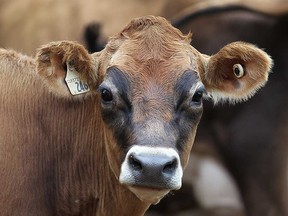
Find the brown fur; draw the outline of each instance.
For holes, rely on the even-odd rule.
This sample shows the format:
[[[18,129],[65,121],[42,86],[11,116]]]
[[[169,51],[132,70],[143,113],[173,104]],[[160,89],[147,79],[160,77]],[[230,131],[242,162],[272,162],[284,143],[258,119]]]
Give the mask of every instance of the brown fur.
[[[1,99],[3,103],[0,107],[1,124],[0,129],[0,202],[1,216],[28,215],[143,215],[150,204],[142,202],[131,193],[124,185],[120,185],[118,181],[120,166],[124,153],[115,140],[113,133],[102,120],[101,113],[100,97],[96,92],[96,87],[102,82],[109,67],[116,66],[124,72],[132,87],[132,104],[135,112],[142,109],[142,115],[133,115],[133,121],[140,122],[145,114],[153,121],[157,120],[170,121],[174,113],[174,88],[176,80],[188,69],[199,73],[203,83],[207,84],[206,89],[210,89],[210,83],[205,80],[217,72],[211,70],[216,62],[210,63],[208,57],[201,54],[189,45],[189,37],[183,35],[162,18],[150,16],[133,20],[122,32],[111,39],[106,48],[101,53],[97,53],[90,56],[84,48],[75,42],[54,42],[43,47],[39,50],[36,58],[36,67],[33,59],[11,51],[1,50],[0,77]],[[65,69],[62,65],[68,62],[72,62],[74,67],[81,72],[82,78],[88,81],[93,90],[89,93],[74,97],[69,95],[64,82]],[[198,117],[193,122],[194,126],[189,133],[186,144],[181,151],[181,161],[184,168],[187,163],[202,109],[198,108],[193,111]],[[258,60],[265,64],[265,54],[250,46],[251,53],[255,55]],[[214,59],[225,62],[226,56],[219,52]],[[141,107],[145,95],[148,104]],[[268,71],[263,71],[262,76],[267,77]],[[229,97],[239,97],[232,92]],[[261,86],[267,80],[262,79]],[[248,90],[243,89],[246,93],[251,94]],[[242,44],[236,47],[241,50]],[[206,78],[202,75],[206,70]],[[216,89],[222,87],[213,85]],[[208,63],[209,70],[205,69]],[[255,89],[259,83],[255,83]]]
[[[97,63],[93,61],[92,57],[88,54],[84,47],[77,43],[72,43],[67,41],[63,41],[59,43],[55,42],[45,46],[42,46],[37,54],[36,58],[38,58],[36,69],[41,76],[43,77],[45,82],[47,82],[47,85],[54,93],[68,97],[70,96],[70,93],[66,87],[58,83],[57,80],[64,80],[66,73],[66,62],[72,65],[80,74],[82,79],[88,82],[90,88],[95,89],[96,87],[97,74],[92,72],[97,69]],[[61,49],[65,46],[65,50]]]
[[[97,112],[93,104],[97,103],[99,97],[76,102],[63,101],[49,92],[35,71],[34,60],[11,51],[1,50],[1,81],[1,89],[5,89],[8,94],[1,94],[2,103],[0,110],[1,116],[0,145],[0,170],[1,176],[0,180],[1,190],[0,201],[1,215],[80,215],[87,215],[91,214],[102,215],[128,214],[128,212],[142,215],[148,204],[142,204],[131,195],[127,194],[127,189],[119,185],[110,170],[104,150],[103,125],[100,119],[89,117]],[[122,211],[110,207],[113,202],[121,206]]]

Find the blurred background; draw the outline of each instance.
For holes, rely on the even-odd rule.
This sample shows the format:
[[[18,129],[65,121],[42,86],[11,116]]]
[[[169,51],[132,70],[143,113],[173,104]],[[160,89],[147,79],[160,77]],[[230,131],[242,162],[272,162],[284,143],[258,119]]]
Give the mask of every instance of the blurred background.
[[[136,17],[150,14],[163,16],[171,21],[180,19],[189,14],[211,7],[218,7],[232,5],[243,5],[264,12],[268,12],[272,9],[271,13],[279,13],[284,12],[283,5],[286,7],[287,0],[179,0],[175,1],[169,0],[90,0],[83,1],[77,0],[23,0],[19,1],[15,0],[0,0],[0,25],[1,29],[0,34],[0,46],[15,49],[31,55],[35,54],[35,49],[42,45],[51,41],[60,40],[76,40],[85,43],[83,36],[83,32],[89,23],[96,22],[102,25],[101,34],[105,39],[119,32],[131,19]],[[190,29],[195,33],[196,29]],[[282,4],[275,6],[278,2]]]
[[[159,204],[150,208],[146,215],[155,216],[288,216],[288,64],[288,0],[150,0],[22,0],[0,0],[0,47],[10,48],[29,55],[34,56],[37,48],[51,41],[62,40],[75,40],[85,45],[91,53],[102,49],[109,37],[117,33],[133,18],[149,14],[163,16],[169,20],[184,33],[193,32],[192,45],[201,52],[210,55],[216,53],[226,44],[238,40],[250,42],[262,48],[271,55],[274,61],[273,72],[266,87],[258,92],[258,94],[246,103],[233,106],[220,105],[215,106],[209,101],[204,103],[204,113],[200,124],[188,167],[185,172],[182,189],[174,192],[165,197]]]

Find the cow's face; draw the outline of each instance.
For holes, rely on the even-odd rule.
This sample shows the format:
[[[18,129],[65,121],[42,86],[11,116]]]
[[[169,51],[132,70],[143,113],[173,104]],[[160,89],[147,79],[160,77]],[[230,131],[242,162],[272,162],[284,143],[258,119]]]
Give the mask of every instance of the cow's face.
[[[188,60],[180,63],[172,57],[168,59],[152,59],[139,65],[138,69],[129,67],[127,62],[120,55],[119,58],[113,60],[99,89],[101,97],[102,118],[114,135],[115,142],[110,142],[113,147],[108,148],[111,152],[116,150],[122,153],[113,162],[122,166],[115,173],[119,178],[120,183],[127,185],[141,200],[149,202],[156,202],[170,190],[180,189],[183,169],[187,161],[195,135],[196,129],[202,113],[202,97],[205,92],[205,88],[203,84],[200,80],[198,74],[193,68],[189,56],[182,56]],[[131,57],[125,56],[129,62],[137,55],[133,53]]]
[[[76,100],[88,94],[95,97],[93,89],[97,89],[98,95],[96,110],[101,110],[101,116],[105,125],[105,135],[106,151],[110,167],[120,183],[128,187],[140,200],[150,203],[156,203],[171,190],[180,189],[183,171],[188,159],[202,111],[202,99],[205,94],[210,95],[215,101],[224,100],[231,102],[243,101],[253,95],[255,91],[266,83],[271,64],[271,60],[266,53],[250,44],[238,42],[227,45],[216,54],[211,57],[200,53],[189,45],[189,37],[184,36],[164,19],[150,16],[133,20],[120,34],[112,38],[104,50],[91,56],[83,47],[76,43],[67,41],[48,44],[39,50],[37,56],[37,69],[52,92],[65,99]],[[70,93],[81,93],[88,91],[90,86],[90,92],[72,97]],[[75,80],[82,83],[82,88],[78,89]],[[92,119],[100,116],[91,116]]]

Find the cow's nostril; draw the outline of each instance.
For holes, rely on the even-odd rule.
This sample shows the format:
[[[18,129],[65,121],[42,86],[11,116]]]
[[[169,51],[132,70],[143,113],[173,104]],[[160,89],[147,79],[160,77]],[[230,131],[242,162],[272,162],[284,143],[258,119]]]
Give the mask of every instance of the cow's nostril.
[[[177,166],[177,160],[175,157],[174,159],[166,163],[163,168],[163,173],[168,174],[172,174],[175,170]]]
[[[129,162],[131,166],[132,166],[134,170],[140,170],[138,171],[142,170],[142,165],[139,159],[137,159],[132,153],[129,157]]]

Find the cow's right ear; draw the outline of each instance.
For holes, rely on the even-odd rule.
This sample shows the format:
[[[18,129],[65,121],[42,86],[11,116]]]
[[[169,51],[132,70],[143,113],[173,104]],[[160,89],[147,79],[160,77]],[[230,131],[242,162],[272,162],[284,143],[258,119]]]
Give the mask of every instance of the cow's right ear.
[[[37,51],[36,60],[36,69],[39,74],[47,85],[51,92],[61,97],[72,98],[78,98],[96,89],[98,75],[97,74],[98,63],[96,59],[91,56],[83,46],[76,42],[66,41],[60,41],[58,42],[53,42],[43,46]]]

